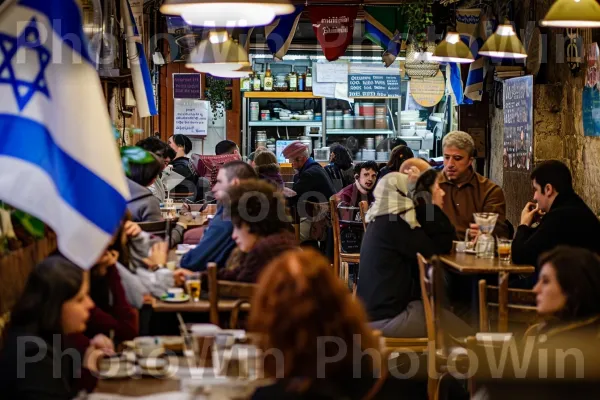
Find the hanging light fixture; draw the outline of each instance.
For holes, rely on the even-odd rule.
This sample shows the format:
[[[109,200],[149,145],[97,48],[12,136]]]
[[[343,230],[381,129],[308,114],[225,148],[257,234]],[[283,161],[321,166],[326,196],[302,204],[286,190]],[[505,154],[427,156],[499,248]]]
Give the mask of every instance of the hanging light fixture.
[[[289,0],[260,0],[256,1],[242,0],[166,0],[159,10],[164,14],[175,15],[180,15],[188,24],[198,26],[206,26],[227,27],[231,26],[240,27],[262,26],[270,24],[277,15],[284,15],[292,13],[295,9]]]
[[[207,73],[218,76],[226,72],[237,71],[244,67],[250,66],[248,55],[242,46],[232,41],[226,31],[210,31],[209,38],[204,40],[191,52],[189,60],[185,67],[192,68],[199,72]]]
[[[541,26],[571,28],[595,28],[600,27],[600,5],[594,0],[557,0],[552,6],[544,18],[541,22]]]
[[[474,58],[469,48],[460,39],[460,35],[455,32],[448,32],[444,40],[438,44],[433,54],[432,60],[442,62],[466,63],[470,63],[474,61]]]
[[[505,23],[506,24],[499,25],[495,33],[489,37],[479,51],[480,55],[497,58],[505,58],[522,59],[527,57],[527,54],[521,42],[515,33],[512,25]]]
[[[242,67],[241,69],[232,71],[216,71],[213,73],[211,73],[211,75],[222,78],[243,78],[248,76],[253,72],[250,66],[245,66],[247,67]]]

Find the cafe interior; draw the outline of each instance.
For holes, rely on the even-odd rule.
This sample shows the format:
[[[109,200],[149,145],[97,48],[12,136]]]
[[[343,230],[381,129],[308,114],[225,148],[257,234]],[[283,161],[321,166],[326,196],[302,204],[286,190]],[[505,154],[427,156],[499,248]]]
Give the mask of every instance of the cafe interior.
[[[0,398],[29,400],[222,399],[593,399],[600,393],[600,103],[600,4],[595,0],[1,0],[0,6],[0,298]]]

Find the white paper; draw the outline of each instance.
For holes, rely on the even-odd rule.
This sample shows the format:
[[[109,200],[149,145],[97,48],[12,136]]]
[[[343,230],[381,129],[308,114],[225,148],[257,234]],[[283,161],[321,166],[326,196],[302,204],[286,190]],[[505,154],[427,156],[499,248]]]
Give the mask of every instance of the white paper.
[[[209,106],[209,102],[202,100],[180,99],[174,99],[174,134],[182,134],[192,136],[206,136],[208,131],[208,121],[210,113]]]
[[[350,65],[349,74],[353,75],[356,74],[364,74],[371,75],[369,74],[380,75],[400,75],[400,68],[398,63],[393,63],[390,67],[386,68],[384,64],[364,63],[351,63]]]
[[[320,83],[344,83],[348,82],[349,63],[345,62],[330,62],[326,63],[317,63],[317,77],[316,81]]]
[[[354,99],[348,97],[348,84],[343,84],[337,83],[339,84],[335,84],[335,92],[334,96],[336,99],[348,101],[348,102],[353,103]]]
[[[327,98],[334,98],[335,96],[336,83],[324,83],[314,82],[312,91],[314,96],[319,96]]]

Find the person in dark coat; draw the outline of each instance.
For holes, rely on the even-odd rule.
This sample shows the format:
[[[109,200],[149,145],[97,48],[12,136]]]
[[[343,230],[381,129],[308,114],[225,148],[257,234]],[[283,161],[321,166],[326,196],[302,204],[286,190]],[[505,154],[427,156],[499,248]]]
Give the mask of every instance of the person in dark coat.
[[[532,184],[535,191],[534,196],[535,203],[529,202],[522,211],[521,220],[512,245],[512,259],[515,264],[525,264],[538,266],[537,262],[540,255],[559,245],[568,245],[586,248],[600,254],[600,222],[595,214],[575,192],[572,185],[572,176],[567,166],[559,161],[551,160],[543,162],[536,167],[531,175]],[[529,280],[530,287],[536,282]]]
[[[305,202],[320,203],[328,203],[330,197],[335,194],[333,185],[329,177],[322,166],[309,156],[308,147],[300,142],[296,141],[288,145],[283,151],[283,156],[292,163],[292,166],[297,172],[294,178],[293,191],[297,194],[289,199],[289,205],[297,207],[297,212],[300,218],[300,237],[301,241],[313,239],[310,232],[313,224],[309,219],[312,215]]]
[[[428,210],[417,212],[413,200],[407,197],[409,176],[398,172],[390,172],[378,183],[374,191],[375,201],[366,216],[368,226],[363,239],[360,256],[359,279],[357,293],[364,303],[371,322],[371,328],[381,330],[384,337],[426,337],[425,317],[420,291],[417,252],[427,258],[436,254],[442,254],[450,252],[455,234],[454,228],[441,209],[444,194],[434,177],[428,204],[423,204],[418,207],[431,207],[431,215],[427,216]],[[462,328],[463,322],[449,316],[448,323],[456,325],[456,330]],[[422,220],[417,219],[419,214],[423,216]],[[423,200],[428,197],[419,195]]]
[[[355,181],[354,175],[352,158],[348,149],[342,145],[335,143],[330,148],[330,164],[324,167],[332,182],[335,191],[338,192]]]
[[[85,332],[90,312],[95,305],[88,295],[89,283],[89,274],[60,255],[52,255],[36,266],[30,274],[23,293],[12,312],[10,324],[4,335],[4,346],[0,353],[0,392],[2,398],[25,400],[70,400],[77,395],[78,382],[76,378],[82,370],[97,372],[97,360],[104,355],[112,355],[114,351],[113,343],[105,335],[97,335],[92,339],[83,359],[77,360],[77,353],[70,344],[68,336]]]
[[[169,146],[174,150],[176,154],[174,159],[171,162],[172,170],[186,179],[171,191],[174,193],[192,193],[191,198],[195,201],[197,190],[197,184],[198,178],[190,159],[187,155],[192,151],[192,141],[186,136],[181,134],[177,134],[170,137],[168,141]]]
[[[382,168],[379,172],[379,180],[384,176],[390,172],[399,172],[401,166],[403,162],[414,157],[412,150],[406,145],[398,145],[392,149],[389,159],[386,166]]]
[[[234,226],[232,236],[237,246],[237,250],[241,252],[241,256],[237,257],[238,263],[218,271],[218,279],[255,283],[259,275],[268,263],[282,253],[298,246],[290,221],[280,218],[285,215],[285,201],[282,195],[278,192],[267,182],[255,180],[247,180],[236,186],[231,186],[227,192],[231,203],[226,210],[226,217],[231,220]]]

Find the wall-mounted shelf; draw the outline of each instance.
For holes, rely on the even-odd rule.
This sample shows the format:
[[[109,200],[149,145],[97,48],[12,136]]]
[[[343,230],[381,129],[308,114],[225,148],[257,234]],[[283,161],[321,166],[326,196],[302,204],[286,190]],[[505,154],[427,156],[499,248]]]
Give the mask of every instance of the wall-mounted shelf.
[[[321,127],[323,122],[319,121],[306,120],[304,121],[290,121],[272,120],[270,121],[249,121],[247,126],[254,127],[292,127],[296,126],[301,127]]]
[[[312,92],[286,92],[268,91],[266,92],[243,92],[244,97],[250,99],[321,99],[322,97],[313,95]]]
[[[363,135],[367,134],[378,135],[376,134],[385,135],[390,135],[395,133],[391,130],[377,129],[327,129],[326,132],[327,134],[336,135]]]

